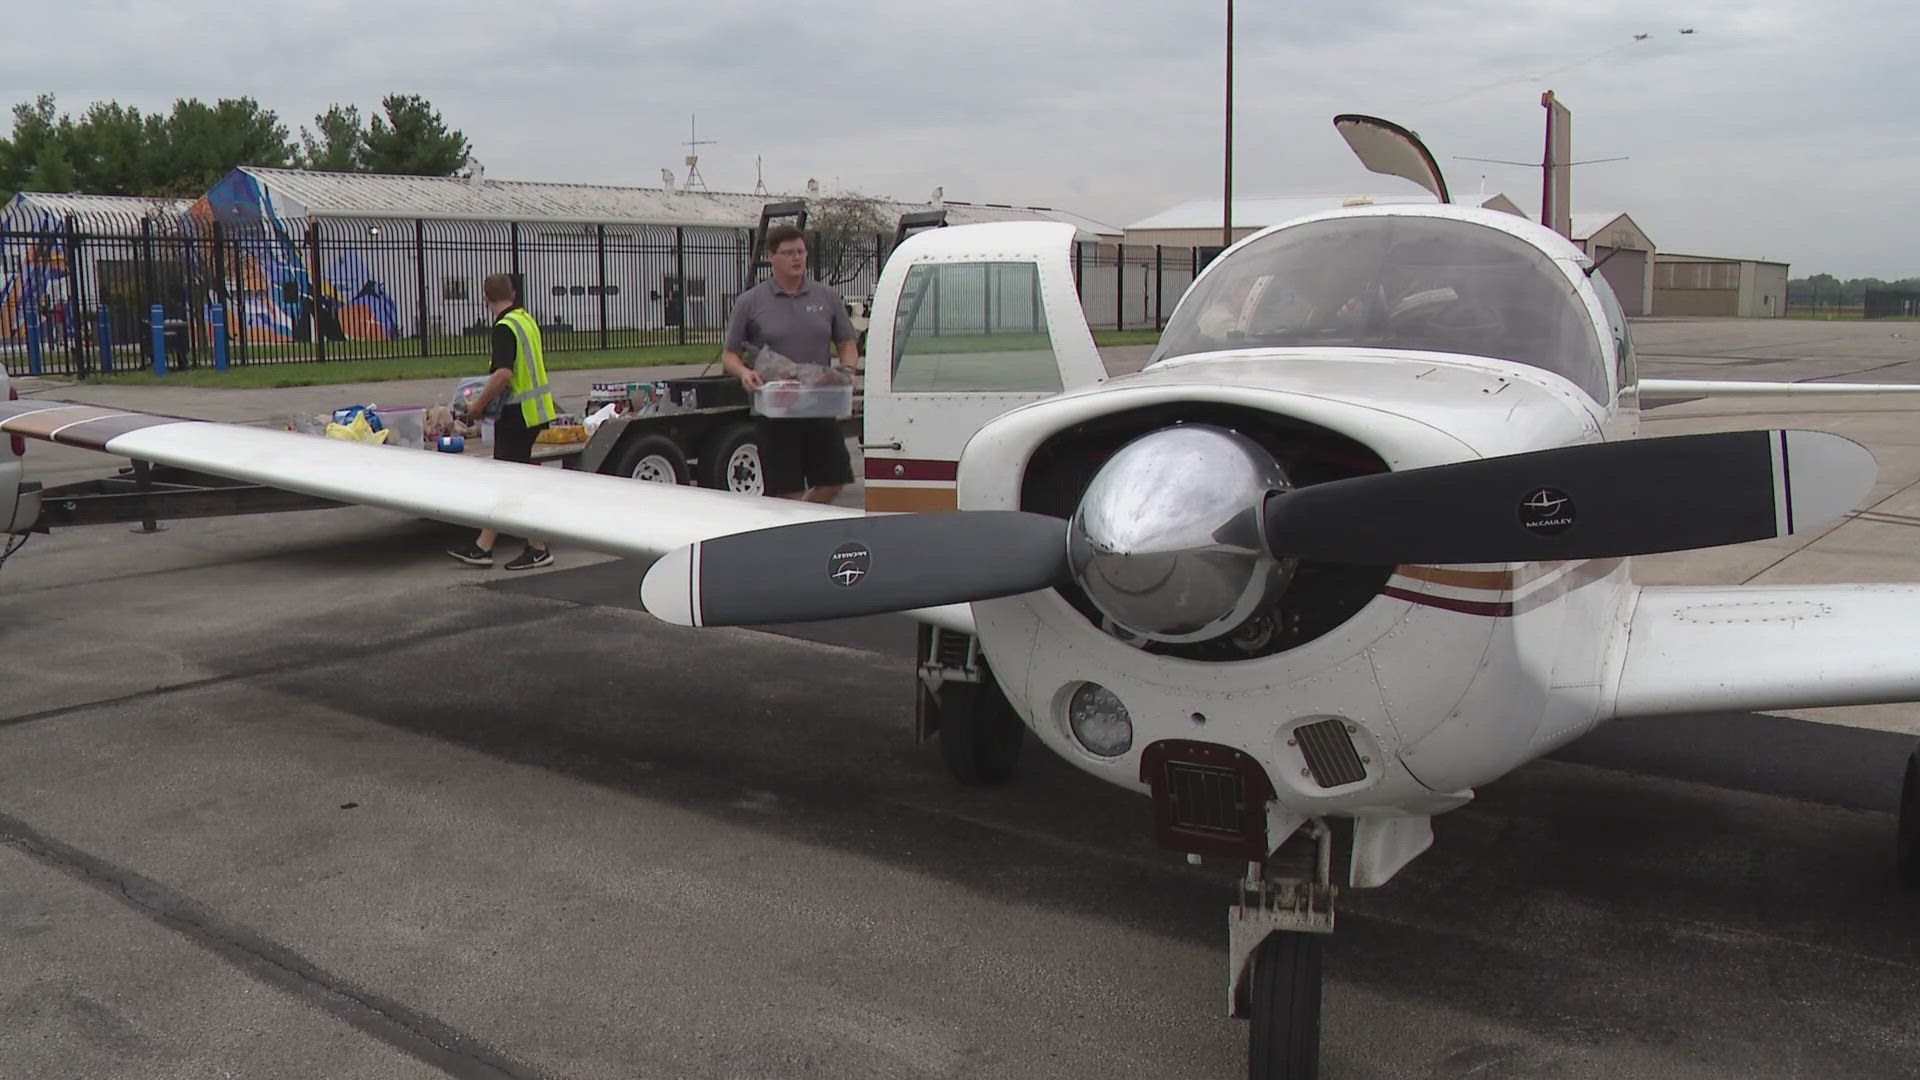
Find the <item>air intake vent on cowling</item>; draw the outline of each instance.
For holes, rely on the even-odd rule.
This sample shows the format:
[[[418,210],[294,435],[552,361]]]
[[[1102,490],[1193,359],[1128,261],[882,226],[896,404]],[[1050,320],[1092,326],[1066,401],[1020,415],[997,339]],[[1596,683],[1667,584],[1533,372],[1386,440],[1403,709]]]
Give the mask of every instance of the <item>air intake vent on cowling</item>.
[[[1243,830],[1246,817],[1245,781],[1235,770],[1169,761],[1166,766],[1166,782],[1172,810],[1173,823],[1177,828],[1235,836]]]
[[[1315,782],[1323,788],[1337,787],[1366,779],[1366,769],[1355,747],[1345,722],[1336,717],[1300,726],[1294,730],[1294,736]]]

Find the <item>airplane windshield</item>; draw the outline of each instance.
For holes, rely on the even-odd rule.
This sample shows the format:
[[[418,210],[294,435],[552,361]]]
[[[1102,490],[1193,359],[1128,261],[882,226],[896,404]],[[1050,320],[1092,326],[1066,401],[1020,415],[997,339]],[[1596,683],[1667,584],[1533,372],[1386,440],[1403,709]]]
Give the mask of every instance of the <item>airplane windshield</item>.
[[[1469,221],[1423,217],[1357,215],[1301,224],[1257,240],[1225,257],[1177,308],[1151,361],[1200,352],[1261,347],[1351,347],[1435,351],[1509,360],[1543,368],[1564,376],[1600,401],[1608,391],[1598,338],[1586,310],[1564,274],[1537,248],[1510,234]]]

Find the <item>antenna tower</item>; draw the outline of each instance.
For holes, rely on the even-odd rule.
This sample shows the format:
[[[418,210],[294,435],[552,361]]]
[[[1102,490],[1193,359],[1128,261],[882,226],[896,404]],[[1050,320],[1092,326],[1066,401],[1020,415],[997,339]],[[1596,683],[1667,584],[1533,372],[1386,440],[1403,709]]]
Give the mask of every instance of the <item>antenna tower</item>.
[[[762,159],[760,155],[756,155],[756,183],[753,195],[765,197],[769,194],[765,186],[762,167]]]
[[[707,190],[705,182],[698,169],[698,146],[715,144],[715,140],[698,140],[697,135],[697,116],[690,115],[690,138],[684,143],[690,149],[684,160],[688,170],[687,176],[683,186],[690,190],[696,187],[703,191]]]

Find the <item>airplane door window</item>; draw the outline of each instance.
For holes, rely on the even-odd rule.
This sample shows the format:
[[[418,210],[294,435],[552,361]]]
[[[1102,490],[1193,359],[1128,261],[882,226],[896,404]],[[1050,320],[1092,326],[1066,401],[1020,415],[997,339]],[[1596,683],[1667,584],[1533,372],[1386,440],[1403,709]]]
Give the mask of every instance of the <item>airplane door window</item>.
[[[927,263],[913,267],[902,287],[894,331],[892,389],[896,392],[932,391],[1021,392],[1057,392],[1063,388],[1041,297],[1038,267],[1031,263],[982,263]]]

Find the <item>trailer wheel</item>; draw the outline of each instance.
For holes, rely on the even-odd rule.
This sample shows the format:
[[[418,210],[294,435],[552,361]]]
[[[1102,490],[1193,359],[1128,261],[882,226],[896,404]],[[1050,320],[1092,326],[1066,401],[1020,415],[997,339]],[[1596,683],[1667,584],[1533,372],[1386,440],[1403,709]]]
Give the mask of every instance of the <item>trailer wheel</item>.
[[[621,448],[606,468],[609,473],[646,482],[678,485],[688,483],[690,470],[685,455],[672,440],[661,434],[648,434],[635,439]]]
[[[756,422],[740,421],[719,430],[701,453],[697,479],[701,486],[762,496],[766,490],[766,468],[763,454],[767,443],[766,427]]]

